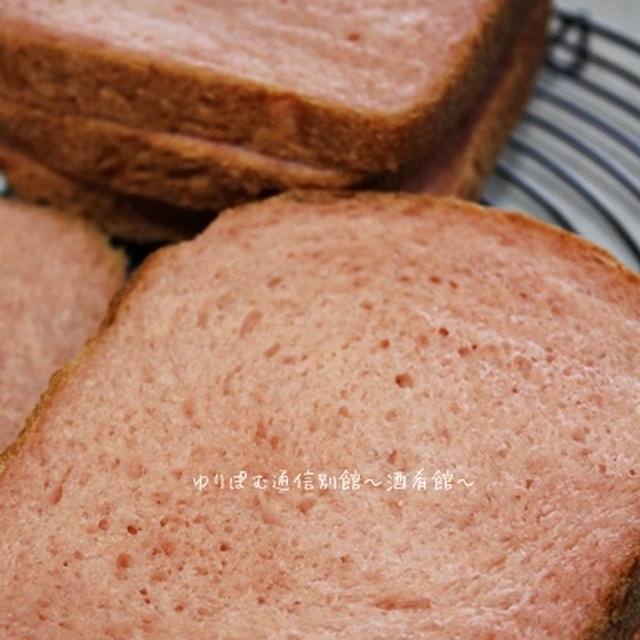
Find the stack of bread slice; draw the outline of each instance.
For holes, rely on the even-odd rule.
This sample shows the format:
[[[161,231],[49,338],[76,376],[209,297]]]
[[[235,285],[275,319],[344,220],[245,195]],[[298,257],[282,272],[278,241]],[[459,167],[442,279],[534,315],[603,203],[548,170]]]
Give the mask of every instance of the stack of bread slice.
[[[276,1],[220,3],[130,2],[62,1],[29,0],[0,6],[0,164],[19,196],[71,207],[93,217],[113,233],[140,240],[171,240],[201,229],[219,208],[294,187],[339,188],[358,185],[476,196],[499,149],[519,115],[543,51],[548,0],[453,0],[449,2],[402,0],[386,3],[353,3],[337,0],[301,3]]]

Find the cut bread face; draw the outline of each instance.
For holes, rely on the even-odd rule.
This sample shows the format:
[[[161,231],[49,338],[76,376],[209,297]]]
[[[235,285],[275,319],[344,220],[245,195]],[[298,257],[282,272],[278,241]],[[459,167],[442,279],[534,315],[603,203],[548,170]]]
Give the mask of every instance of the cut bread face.
[[[509,47],[535,0],[463,0],[419,2],[400,0],[387,4],[334,2],[289,3],[276,1],[234,3],[227,8],[196,2],[115,2],[106,7],[95,0],[79,5],[72,0],[58,1],[54,12],[43,0],[31,0],[0,9],[0,77],[5,98],[55,111],[108,119],[136,128],[147,128],[229,143],[290,160],[369,173],[398,167],[441,137],[443,132],[468,110],[490,76],[492,68]]]
[[[120,253],[110,248],[105,239],[83,221],[58,212],[53,212],[4,198],[0,202],[0,254],[3,258],[0,273],[0,450],[4,450],[15,439],[48,383],[50,376],[78,352],[86,339],[99,327],[111,298],[124,281],[124,262]]]
[[[299,163],[282,162],[226,145],[217,145],[182,136],[143,134],[108,122],[75,117],[61,117],[5,101],[0,107],[0,128],[6,140],[0,144],[0,168],[7,173],[13,189],[21,198],[73,208],[95,219],[111,233],[139,241],[176,240],[205,227],[216,210],[270,191],[295,186],[343,186],[359,180],[355,174],[311,168]],[[544,48],[548,3],[542,1],[535,8],[516,42],[468,117],[458,123],[448,143],[432,158],[424,158],[403,167],[399,173],[378,176],[366,182],[369,188],[390,189],[474,198],[479,195],[496,157],[523,107]],[[19,145],[6,143],[8,137],[19,140]]]
[[[5,636],[61,637],[256,638],[605,638],[614,627],[634,633],[640,532],[639,505],[640,279],[593,245],[529,219],[457,201],[405,195],[297,193],[226,212],[195,240],[158,251],[136,274],[100,334],[52,384],[20,440],[4,457],[0,494],[1,628]]]

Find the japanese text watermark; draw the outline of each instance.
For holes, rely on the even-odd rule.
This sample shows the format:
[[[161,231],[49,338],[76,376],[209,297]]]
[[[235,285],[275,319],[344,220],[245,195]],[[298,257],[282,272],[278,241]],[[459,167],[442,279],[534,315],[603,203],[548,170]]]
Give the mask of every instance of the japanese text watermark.
[[[457,486],[469,488],[473,486],[474,482],[464,477],[457,476],[449,469],[438,469],[433,472],[427,472],[424,467],[412,472],[396,470],[379,476],[370,475],[356,470],[345,469],[339,473],[331,473],[323,471],[308,470],[292,473],[285,469],[279,469],[275,474],[250,474],[243,469],[230,474],[216,473],[209,475],[201,473],[192,478],[194,488],[200,492],[205,490],[236,491],[252,490],[257,491],[274,491],[280,493],[295,491],[303,492],[322,491],[358,492],[369,489],[376,489],[386,491],[414,491],[418,492],[435,491],[451,491]]]

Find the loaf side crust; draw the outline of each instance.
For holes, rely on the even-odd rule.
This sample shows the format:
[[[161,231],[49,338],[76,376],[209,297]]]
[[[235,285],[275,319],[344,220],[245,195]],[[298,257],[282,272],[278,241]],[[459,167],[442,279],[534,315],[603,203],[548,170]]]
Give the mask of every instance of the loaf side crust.
[[[588,626],[584,636],[590,640],[632,640],[640,637],[640,551],[637,555],[630,557],[627,563],[621,570],[618,578],[609,585],[606,591],[606,598],[593,622]]]
[[[174,242],[185,239],[203,229],[216,214],[210,211],[185,210],[163,202],[141,198],[94,186],[52,170],[4,140],[0,140],[0,170],[6,175],[13,194],[25,201],[60,209],[82,216],[95,224],[108,235],[140,243],[155,243]]]
[[[217,209],[239,204],[265,193],[297,188],[342,188],[357,182],[361,176],[336,170],[309,167],[300,163],[282,160],[227,144],[221,144],[177,134],[139,132],[118,123],[71,114],[56,115],[41,109],[4,100],[0,104],[0,136],[25,149],[29,154],[49,167],[95,184],[134,195],[159,199],[178,207]]]

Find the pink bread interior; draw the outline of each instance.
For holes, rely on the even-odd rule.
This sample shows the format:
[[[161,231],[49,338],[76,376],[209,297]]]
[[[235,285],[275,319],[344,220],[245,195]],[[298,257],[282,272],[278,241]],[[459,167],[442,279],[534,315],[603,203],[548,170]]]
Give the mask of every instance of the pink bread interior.
[[[224,214],[196,239],[156,253],[137,274],[105,328],[79,361],[55,381],[20,445],[7,455],[0,485],[0,631],[4,638],[244,638],[331,639],[587,638],[587,630],[601,629],[629,586],[640,547],[640,282],[600,250],[540,223],[452,200],[364,193],[352,197],[295,193]],[[344,470],[360,474],[360,486],[320,489],[320,474],[340,476]],[[243,490],[220,483],[243,470],[247,475]],[[289,491],[271,485],[288,473]],[[308,471],[314,487],[294,485]],[[412,486],[421,471],[426,487]],[[259,476],[268,480],[268,487],[253,486]]]
[[[3,198],[0,202],[0,424],[0,451],[9,445],[17,435],[48,383],[49,377],[78,351],[84,342],[99,326],[111,298],[124,279],[122,258],[107,246],[105,239],[80,220]]]

